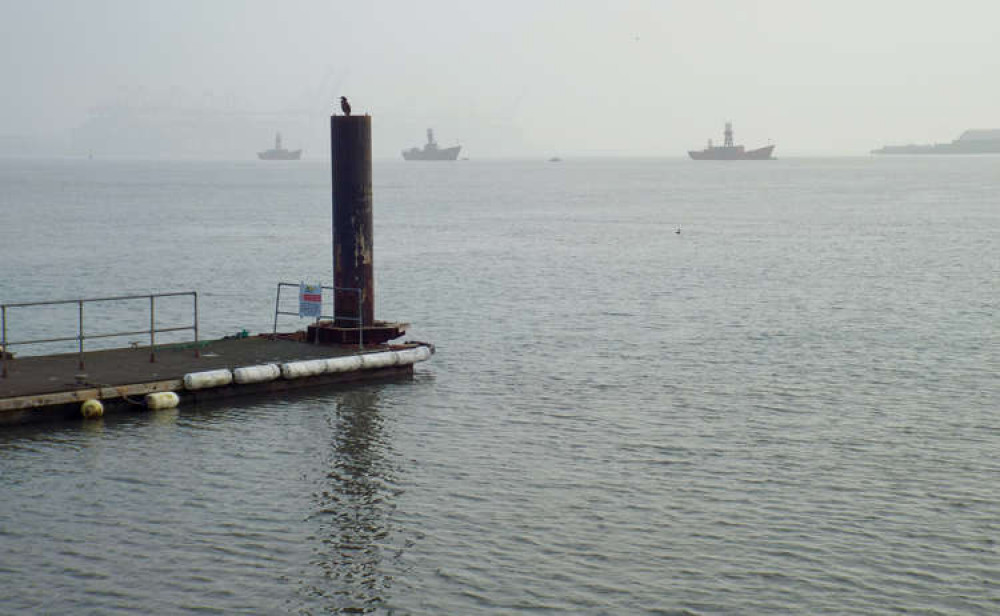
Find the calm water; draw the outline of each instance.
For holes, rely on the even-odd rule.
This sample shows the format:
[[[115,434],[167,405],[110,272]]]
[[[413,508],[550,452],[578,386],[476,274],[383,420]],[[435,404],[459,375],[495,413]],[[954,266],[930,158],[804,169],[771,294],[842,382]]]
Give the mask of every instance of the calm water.
[[[409,381],[52,426],[3,429],[0,439],[0,613],[767,614],[987,614],[1000,612],[1000,351],[997,310],[1000,296],[1000,158],[784,160],[760,164],[714,164],[678,160],[469,162],[444,165],[375,163],[376,317],[413,322],[411,337],[436,343],[439,353]],[[0,303],[167,291],[199,290],[202,328],[208,336],[271,329],[277,281],[330,281],[330,175],[325,163],[159,163],[86,161],[4,162],[0,162]],[[39,314],[42,324],[22,323],[18,332],[56,328],[57,315]]]

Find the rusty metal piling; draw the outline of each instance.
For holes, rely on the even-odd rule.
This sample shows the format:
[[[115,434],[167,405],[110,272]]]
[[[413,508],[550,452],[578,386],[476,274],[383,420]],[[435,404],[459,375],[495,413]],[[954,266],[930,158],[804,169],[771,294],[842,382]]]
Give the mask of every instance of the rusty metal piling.
[[[333,321],[321,321],[307,327],[307,339],[322,342],[364,344],[380,344],[405,334],[407,323],[377,321],[374,317],[373,210],[371,135],[371,117],[367,115],[349,116],[333,115],[330,122],[332,187],[332,208],[334,315]]]
[[[374,321],[373,224],[372,168],[371,145],[371,117],[367,115],[353,116],[335,116],[331,116],[331,147],[333,226],[333,266],[335,321],[336,327],[370,327]]]

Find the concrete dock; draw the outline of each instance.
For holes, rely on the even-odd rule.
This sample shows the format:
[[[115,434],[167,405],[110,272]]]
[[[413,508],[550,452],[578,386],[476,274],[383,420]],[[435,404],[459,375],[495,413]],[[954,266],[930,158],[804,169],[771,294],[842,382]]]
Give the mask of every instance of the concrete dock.
[[[84,369],[79,368],[80,355],[76,353],[17,358],[8,361],[8,376],[0,379],[0,425],[63,418],[81,418],[81,404],[88,400],[98,400],[108,412],[145,409],[144,395],[159,392],[175,392],[184,404],[205,400],[356,381],[408,376],[412,374],[414,362],[427,358],[434,349],[422,343],[380,344],[360,348],[356,345],[316,344],[281,335],[261,335],[242,338],[233,338],[157,347],[155,362],[150,362],[149,347],[103,350],[84,353]],[[216,371],[231,371],[255,366],[274,366],[281,374],[271,379],[245,383],[231,382],[216,386],[193,388],[185,384],[185,376]],[[356,369],[313,370],[307,375],[293,374],[283,368],[317,360],[359,357]]]

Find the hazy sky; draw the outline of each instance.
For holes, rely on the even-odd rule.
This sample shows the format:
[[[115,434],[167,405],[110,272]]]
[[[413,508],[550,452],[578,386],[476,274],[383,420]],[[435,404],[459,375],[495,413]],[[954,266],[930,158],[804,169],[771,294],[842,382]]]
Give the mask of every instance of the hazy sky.
[[[328,156],[327,119],[338,96],[348,95],[356,112],[373,114],[376,156],[397,156],[400,149],[422,143],[425,128],[433,126],[443,146],[460,141],[469,157],[576,155],[682,156],[711,137],[719,141],[724,121],[734,121],[737,142],[756,147],[772,139],[779,155],[860,154],[886,143],[950,141],[966,128],[1000,128],[1000,3],[995,0],[905,1],[885,0],[507,1],[173,0],[0,0],[0,138],[31,138],[71,150],[103,144],[133,155],[189,156],[203,147],[209,156],[243,157],[250,144],[264,150],[280,129],[289,148],[305,147],[307,157]]]

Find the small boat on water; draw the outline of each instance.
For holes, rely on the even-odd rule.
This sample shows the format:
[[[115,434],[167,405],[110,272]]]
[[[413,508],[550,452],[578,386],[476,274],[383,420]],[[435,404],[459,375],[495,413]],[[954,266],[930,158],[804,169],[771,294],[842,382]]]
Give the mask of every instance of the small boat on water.
[[[709,138],[707,146],[704,150],[687,152],[692,160],[773,160],[772,152],[775,146],[771,145],[752,150],[745,150],[744,145],[734,145],[732,123],[728,121],[725,125],[723,146],[714,146]]]
[[[299,160],[301,156],[302,150],[287,150],[282,147],[282,139],[280,133],[276,133],[275,143],[275,147],[258,153],[258,158],[262,160]]]

